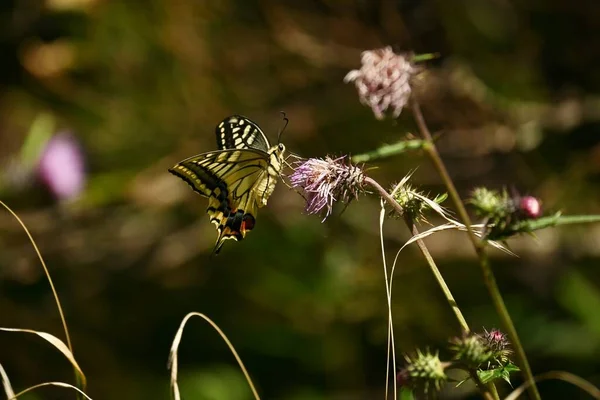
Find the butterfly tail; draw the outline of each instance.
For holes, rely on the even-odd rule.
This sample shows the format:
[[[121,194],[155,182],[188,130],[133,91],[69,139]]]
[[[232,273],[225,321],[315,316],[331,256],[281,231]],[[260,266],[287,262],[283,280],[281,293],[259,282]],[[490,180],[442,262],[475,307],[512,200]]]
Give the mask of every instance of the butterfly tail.
[[[243,240],[246,234],[254,228],[255,223],[255,219],[252,213],[255,212],[252,206],[248,212],[242,209],[231,210],[227,203],[219,202],[216,198],[211,198],[207,210],[209,216],[212,223],[216,225],[218,232],[217,239],[213,251],[213,255],[218,254],[226,240],[231,239],[238,241]]]

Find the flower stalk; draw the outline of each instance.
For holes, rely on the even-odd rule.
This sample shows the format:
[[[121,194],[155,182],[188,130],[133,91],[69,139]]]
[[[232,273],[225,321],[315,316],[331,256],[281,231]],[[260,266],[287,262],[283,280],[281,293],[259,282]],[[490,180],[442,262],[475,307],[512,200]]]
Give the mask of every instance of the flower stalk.
[[[541,400],[529,363],[513,322],[508,311],[490,266],[485,242],[478,239],[472,228],[472,222],[442,159],[439,154],[418,103],[412,100],[412,109],[415,120],[423,139],[429,142],[423,147],[433,163],[448,190],[450,197],[455,205],[460,218],[467,229],[468,235],[477,254],[484,281],[495,308],[514,347],[515,354],[525,377],[529,385],[528,389],[531,396],[534,400]]]

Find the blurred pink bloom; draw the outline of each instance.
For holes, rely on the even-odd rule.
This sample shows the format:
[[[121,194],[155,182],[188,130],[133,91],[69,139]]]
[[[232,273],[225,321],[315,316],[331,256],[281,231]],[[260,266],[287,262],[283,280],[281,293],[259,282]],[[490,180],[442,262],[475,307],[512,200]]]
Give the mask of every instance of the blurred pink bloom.
[[[415,67],[404,55],[395,54],[389,46],[385,48],[367,51],[363,52],[361,58],[362,65],[360,69],[350,71],[344,78],[344,82],[354,82],[357,89],[361,103],[371,107],[377,119],[383,119],[385,111],[390,107],[393,111],[393,116],[397,118],[408,102],[411,92],[410,80],[417,71]]]
[[[534,219],[540,217],[542,213],[541,208],[541,204],[540,200],[532,196],[525,196],[520,198],[519,205],[519,209],[526,217]]]
[[[83,153],[81,148],[75,137],[68,133],[58,133],[48,141],[44,149],[40,158],[37,170],[39,176],[41,180],[48,188],[56,198],[63,200],[71,199],[80,194],[85,184],[85,170]]]

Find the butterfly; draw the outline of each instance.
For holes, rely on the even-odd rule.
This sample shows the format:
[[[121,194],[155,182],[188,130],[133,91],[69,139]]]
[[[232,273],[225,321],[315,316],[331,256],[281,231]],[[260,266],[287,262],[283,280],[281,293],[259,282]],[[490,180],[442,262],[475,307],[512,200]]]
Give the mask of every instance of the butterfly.
[[[183,160],[168,170],[172,173],[187,182],[193,190],[208,199],[207,215],[216,226],[218,234],[213,254],[218,254],[226,239],[241,240],[255,227],[258,208],[265,206],[274,189],[282,170],[284,159],[285,146],[281,143],[271,146],[266,136],[256,123],[245,117],[238,115],[233,115],[224,119],[216,128],[216,135],[218,150],[200,154]],[[284,121],[288,122],[284,114]]]

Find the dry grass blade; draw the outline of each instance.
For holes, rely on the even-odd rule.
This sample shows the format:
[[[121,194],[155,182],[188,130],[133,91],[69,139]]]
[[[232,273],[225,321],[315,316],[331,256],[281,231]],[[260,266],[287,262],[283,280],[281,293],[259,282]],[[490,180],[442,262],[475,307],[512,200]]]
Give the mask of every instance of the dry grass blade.
[[[417,241],[425,238],[437,232],[454,229],[458,229],[453,223],[447,223],[442,225],[436,226],[411,237],[400,249],[398,252],[398,254],[407,246]]]
[[[582,390],[586,392],[595,399],[600,399],[600,389],[598,388],[588,381],[574,374],[564,371],[552,371],[538,375],[533,379],[537,382],[554,379],[561,380],[570,383],[578,387]],[[525,382],[506,397],[505,400],[516,400],[529,386],[531,382]]]
[[[39,384],[30,387],[22,391],[7,400],[16,399],[21,396],[29,392],[41,387],[50,386],[62,387],[72,389],[76,391],[87,399],[92,400],[93,399],[80,389],[70,384],[65,383],[61,382],[47,382]]]
[[[0,373],[2,380],[2,382],[7,399],[15,398],[15,394],[12,388],[10,381],[6,372],[0,363]]]
[[[40,261],[47,279],[57,306],[57,307],[63,327],[67,344],[71,354],[73,352],[73,348],[71,342],[69,333],[64,315],[58,295],[53,283],[51,276],[42,256],[32,236],[26,226],[20,218],[10,207],[0,200],[0,204],[17,220],[22,227],[29,239]]]
[[[390,194],[393,197],[397,192],[399,190],[408,182],[414,173],[416,171],[412,170],[414,171],[409,171],[407,175],[403,177],[403,179],[397,184],[396,185]]]
[[[383,226],[385,219],[386,212],[385,207],[385,203],[383,199],[379,200],[381,204],[380,221],[379,225],[380,229],[380,241],[386,290],[386,294],[388,309],[388,320],[386,370],[385,396],[386,400],[388,397],[390,373],[390,352],[391,354],[393,371],[396,372],[396,358],[394,332],[393,327],[392,308],[391,304],[392,296],[391,274],[388,280],[388,271],[385,253],[385,248],[383,232]],[[393,390],[394,394],[393,398],[397,399],[397,385],[395,377],[394,378]]]
[[[171,371],[170,383],[172,391],[172,397],[176,400],[181,400],[181,397],[177,380],[178,370],[178,348],[181,341],[184,329],[187,322],[192,316],[197,316],[203,319],[213,327],[227,345],[233,354],[249,385],[256,400],[261,400],[250,377],[242,361],[231,342],[220,328],[206,315],[198,312],[191,312],[186,315],[182,321],[173,341],[170,351],[168,366]]]
[[[81,381],[84,388],[86,384],[86,378],[83,372],[76,361],[72,353],[65,343],[56,337],[48,333],[27,329],[8,328],[4,328],[0,327],[0,331],[13,332],[18,332],[29,333],[34,334],[44,339],[51,344],[63,354],[70,362],[73,366]]]
[[[425,196],[424,196],[419,193],[415,191],[413,195],[422,201],[429,206],[429,207],[443,218],[450,222],[458,222],[450,218],[450,213],[443,207],[441,205]]]

